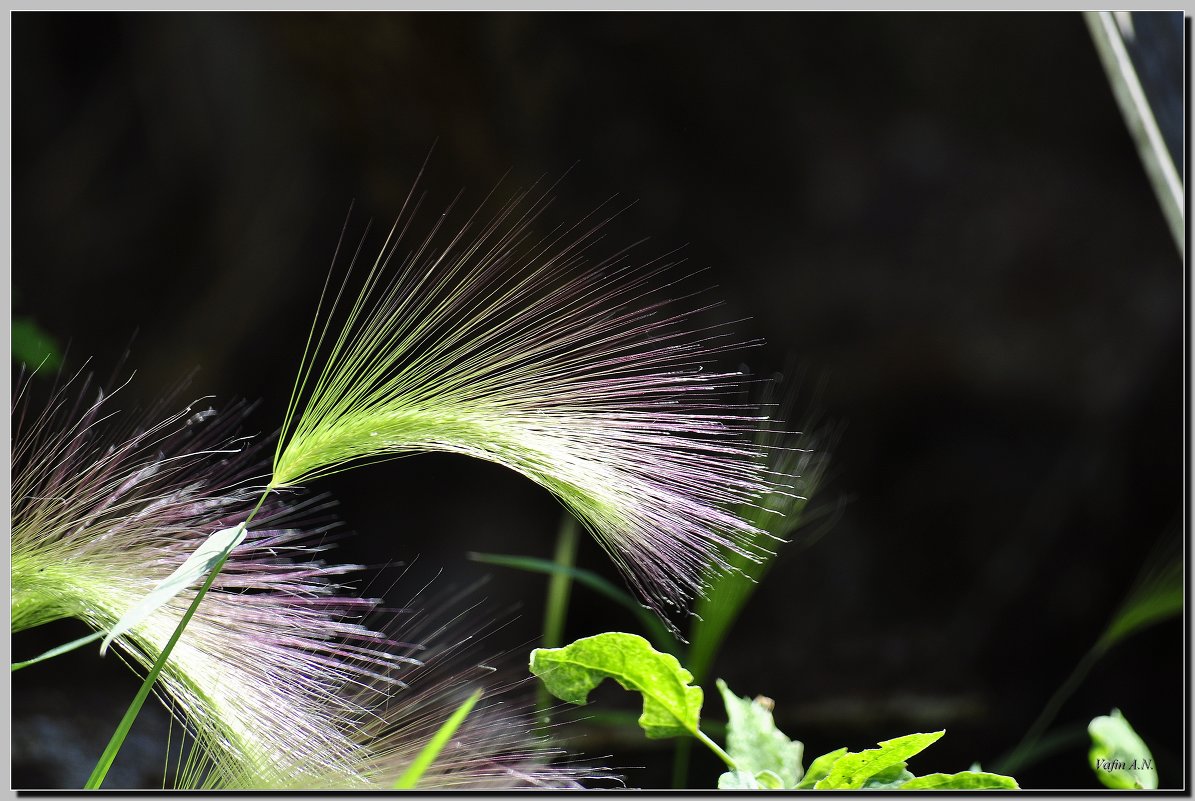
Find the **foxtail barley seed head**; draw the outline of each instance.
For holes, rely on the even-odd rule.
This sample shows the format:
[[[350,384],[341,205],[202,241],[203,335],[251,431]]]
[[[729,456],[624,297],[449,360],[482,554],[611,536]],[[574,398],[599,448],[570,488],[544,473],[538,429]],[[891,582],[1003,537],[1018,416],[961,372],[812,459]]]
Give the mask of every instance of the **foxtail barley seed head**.
[[[302,502],[267,502],[233,553],[169,658],[158,688],[197,743],[176,781],[185,787],[376,788],[429,734],[421,720],[442,710],[458,691],[488,684],[486,705],[456,739],[452,754],[421,786],[491,786],[573,783],[579,771],[544,767],[546,753],[526,733],[526,720],[492,705],[502,689],[454,667],[441,675],[426,656],[438,653],[435,641],[415,650],[362,623],[376,602],[354,596],[340,581],[355,566],[326,564],[320,559],[330,526],[326,503],[317,498]],[[84,381],[79,402],[72,404],[66,387],[54,393],[45,412],[26,421],[28,402],[14,410],[12,554],[12,631],[70,616],[104,632],[186,559],[213,531],[243,523],[260,491],[251,485],[258,454],[233,433],[248,407],[237,403],[218,414],[188,409],[147,425],[123,424],[111,409],[112,397],[89,389]],[[179,594],[115,639],[118,651],[145,669],[153,663],[195,595],[194,587]],[[407,672],[422,678],[408,684]]]
[[[731,569],[726,553],[755,558],[763,530],[729,510],[783,489],[764,463],[765,450],[749,439],[762,416],[756,407],[735,404],[744,377],[711,368],[714,357],[734,345],[722,329],[694,331],[696,306],[690,299],[680,312],[662,293],[680,286],[674,263],[634,264],[625,253],[591,262],[587,254],[602,224],[586,222],[536,237],[533,229],[547,197],[531,200],[525,191],[486,218],[480,210],[443,245],[435,244],[446,214],[420,239],[412,233],[418,204],[409,198],[353,300],[348,300],[349,277],[331,297],[325,287],[274,462],[272,487],[302,483],[361,461],[427,451],[454,452],[506,465],[548,489],[587,526],[650,606],[665,616],[701,590],[707,569]]]

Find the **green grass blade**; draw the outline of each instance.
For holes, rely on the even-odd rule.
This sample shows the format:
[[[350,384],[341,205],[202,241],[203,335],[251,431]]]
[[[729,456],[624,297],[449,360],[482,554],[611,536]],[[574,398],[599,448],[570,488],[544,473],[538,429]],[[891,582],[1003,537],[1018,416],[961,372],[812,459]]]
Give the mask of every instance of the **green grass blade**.
[[[1184,598],[1184,578],[1181,554],[1176,552],[1182,540],[1168,532],[1151,553],[1140,571],[1132,589],[1112,619],[1101,637],[1082,658],[1068,677],[1050,698],[1019,743],[997,763],[1001,773],[1012,773],[1030,762],[1033,754],[1063,705],[1081,685],[1090,671],[1109,649],[1129,636],[1165,619],[1182,613]]]
[[[545,604],[546,605],[543,629],[542,646],[550,648],[558,647],[563,644],[563,634],[572,580],[572,576],[564,570],[557,570],[550,575]],[[578,542],[579,525],[571,515],[566,514],[562,521],[552,562],[561,568],[573,568]]]
[[[207,574],[218,561],[222,562],[229,552],[246,538],[246,528],[244,523],[212,533],[170,576],[161,581],[133,607],[127,610],[109,630],[101,644],[100,653],[104,655],[111,642],[117,637],[133,628],[159,608]]]
[[[553,649],[562,645],[572,581],[572,577],[567,572],[557,571],[550,575],[545,602],[545,611],[541,646]],[[579,534],[579,525],[573,516],[566,513],[562,519],[552,563],[569,568],[574,567]],[[551,694],[541,685],[537,691],[536,710],[541,716],[552,703]]]
[[[684,790],[687,784],[689,767],[691,759],[692,740],[685,739],[677,741],[673,757],[672,790]]]
[[[12,664],[11,669],[14,672],[25,667],[47,660],[71,651],[88,644],[104,636],[104,632],[99,631],[51,649],[32,659]]]
[[[677,655],[680,649],[676,639],[661,622],[631,596],[600,576],[590,571],[570,566],[560,565],[548,560],[532,557],[470,552],[466,557],[473,561],[552,575],[564,573],[575,581],[622,605],[633,613],[654,645],[661,650]]]
[[[473,692],[453,713],[441,726],[402,775],[394,783],[393,790],[414,789],[421,778],[456,732],[482,695],[481,689]]]
[[[85,785],[85,789],[99,789],[113,763],[137,716],[180,637],[223,566],[236,542],[231,541],[215,564],[187,610],[159,655],[114,733]]]
[[[1182,613],[1184,600],[1184,574],[1181,554],[1173,553],[1178,537],[1168,537],[1164,544],[1148,562],[1131,593],[1119,609],[1098,643],[1097,648],[1103,652],[1127,637],[1150,626]]]
[[[1014,769],[1024,771],[1030,767],[1065,751],[1079,750],[1090,739],[1085,726],[1073,724],[1053,728],[1038,739],[1032,750],[1017,756],[1015,760],[1008,758],[996,761],[996,772],[1011,773]]]
[[[165,753],[161,783],[161,788],[163,791],[167,789],[167,781],[169,774],[172,737],[174,729],[175,717],[175,709],[173,701],[171,701],[170,712],[168,719]],[[180,760],[182,743],[180,741]]]

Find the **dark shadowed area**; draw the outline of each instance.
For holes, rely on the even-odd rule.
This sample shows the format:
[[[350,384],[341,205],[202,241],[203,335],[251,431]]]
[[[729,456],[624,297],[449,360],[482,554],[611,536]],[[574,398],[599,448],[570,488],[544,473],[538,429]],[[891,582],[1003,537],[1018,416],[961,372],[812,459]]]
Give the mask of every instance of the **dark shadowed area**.
[[[131,343],[129,401],[148,401],[199,367],[184,397],[261,398],[249,433],[271,434],[280,424],[316,301],[351,202],[350,239],[375,219],[374,247],[428,157],[424,221],[432,222],[460,191],[459,222],[496,186],[499,199],[534,181],[559,182],[542,227],[572,223],[610,199],[623,211],[608,227],[598,253],[633,245],[645,261],[677,249],[724,303],[697,318],[767,342],[724,361],[764,377],[795,363],[800,428],[812,413],[838,427],[827,480],[813,505],[835,524],[815,541],[800,533],[753,596],[713,669],[741,694],[771,696],[779,726],[814,755],[919,731],[947,730],[947,736],[915,761],[917,773],[987,767],[1012,748],[1106,625],[1155,545],[1182,532],[1184,269],[1079,14],[280,14],[40,15],[13,15],[13,308],[107,376]],[[385,598],[396,607],[432,576],[445,587],[490,579],[476,594],[478,619],[513,618],[494,637],[494,650],[514,649],[515,669],[539,635],[546,578],[469,562],[468,550],[550,557],[561,510],[544,489],[490,464],[433,454],[347,472],[317,485],[335,496],[352,537],[339,548],[342,559],[375,566],[417,561]],[[1095,788],[1083,727],[1117,706],[1154,750],[1163,788],[1184,781],[1182,624],[1173,618],[1116,646],[1062,709],[1055,726],[1076,735],[1054,754],[1016,774],[1023,786]],[[136,688],[131,673],[90,649],[13,676],[13,786],[80,786]],[[574,747],[623,769],[629,786],[669,787],[673,744],[592,723]],[[147,709],[108,786],[161,782],[165,713]],[[636,627],[635,618],[582,587],[574,587],[568,637]],[[13,638],[18,659],[83,633],[64,623]],[[695,751],[690,785],[713,787],[720,764]],[[584,540],[578,564],[620,581],[598,547]],[[632,696],[604,687],[600,708],[635,709]],[[369,592],[385,592],[401,571],[390,565]],[[724,720],[710,681],[706,717]]]

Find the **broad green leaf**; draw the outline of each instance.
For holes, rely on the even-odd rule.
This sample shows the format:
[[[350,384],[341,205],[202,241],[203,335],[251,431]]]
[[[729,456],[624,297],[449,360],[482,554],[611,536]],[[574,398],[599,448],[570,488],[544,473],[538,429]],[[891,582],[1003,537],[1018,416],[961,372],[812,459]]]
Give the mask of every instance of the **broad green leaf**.
[[[996,789],[1020,789],[1016,781],[1011,777],[976,771],[967,771],[953,774],[936,773],[910,779],[902,785],[900,789],[913,790],[973,790]]]
[[[1113,789],[1157,789],[1158,778],[1152,754],[1118,709],[1113,709],[1111,715],[1096,717],[1087,727],[1093,743],[1089,756],[1092,767],[1103,784]]]
[[[739,697],[731,691],[723,680],[719,679],[717,685],[725,705],[728,717],[727,751],[741,771],[756,773],[769,770],[779,776],[785,788],[794,788],[803,776],[802,760],[803,743],[792,741],[776,728],[771,711],[758,701]]]
[[[215,532],[210,536],[169,576],[161,581],[140,601],[123,614],[101,642],[100,653],[105,654],[112,640],[134,627],[171,599],[192,585],[202,580],[212,568],[246,537],[246,527],[242,524]]]
[[[807,770],[803,779],[797,784],[796,789],[812,789],[816,783],[827,776],[835,763],[847,753],[847,748],[843,747],[816,758]]]
[[[647,640],[637,635],[617,632],[609,632],[578,640],[559,649],[536,649],[531,653],[530,669],[556,697],[573,704],[585,704],[590,691],[607,678],[612,678],[626,689],[643,695],[643,711],[638,721],[648,738],[659,739],[688,734],[699,737],[698,724],[703,697],[702,688],[690,686],[692,676],[673,656],[655,651]]]
[[[887,790],[901,787],[915,776],[907,768],[907,763],[902,761],[883,770],[867,779],[860,789],[867,790]]]
[[[916,778],[907,768],[906,759],[918,753],[941,737],[944,731],[934,733],[914,734],[879,743],[880,748],[867,750],[859,753],[847,753],[846,747],[814,759],[802,781],[796,785],[796,789],[819,789],[887,790],[898,789],[922,790],[941,789],[975,790],[988,789],[1019,789],[1015,780],[1010,777],[976,771],[968,771],[955,774],[933,774]]]
[[[399,790],[415,788],[419,780],[449,742],[482,695],[481,689],[473,692],[449,717],[440,727],[400,777],[394,782],[393,789]]]
[[[867,780],[918,753],[943,736],[944,730],[932,733],[918,733],[879,742],[879,749],[871,749],[856,753],[848,753],[835,761],[827,776],[816,783],[813,789],[861,789]]]

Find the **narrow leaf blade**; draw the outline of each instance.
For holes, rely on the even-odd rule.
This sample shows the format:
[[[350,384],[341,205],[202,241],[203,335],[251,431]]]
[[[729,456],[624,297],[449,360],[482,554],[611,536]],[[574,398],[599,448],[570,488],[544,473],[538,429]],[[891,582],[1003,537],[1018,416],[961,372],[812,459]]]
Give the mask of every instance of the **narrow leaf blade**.
[[[85,789],[99,789],[125,740],[140,710],[165,666],[174,648],[224,564],[234,545],[231,541],[219,556],[191,603],[158,656],[113,734],[85,785]]]
[[[560,564],[544,559],[514,555],[469,552],[466,557],[472,561],[553,575],[564,575],[619,604],[634,614],[656,647],[674,655],[678,653],[678,644],[676,639],[662,623],[628,593],[594,572],[573,566]]]
[[[133,628],[174,597],[189,587],[203,579],[229,552],[243,541],[247,532],[244,523],[234,527],[223,529],[212,534],[169,576],[161,581],[140,601],[126,612],[110,630],[101,643],[100,650],[101,655],[105,654],[111,642],[117,637]]]
[[[440,727],[400,777],[394,782],[393,790],[414,789],[420,779],[451,739],[482,696],[480,689],[473,692]]]
[[[15,671],[69,652],[90,643],[103,636],[103,632],[99,631],[82,637],[62,645],[50,649],[38,656],[31,659],[11,664],[11,671]]]
[[[1169,561],[1162,561],[1159,566],[1152,561],[1147,565],[1137,585],[1118,611],[1100,640],[1099,647],[1105,649],[1110,648],[1121,640],[1152,625],[1182,614],[1185,593],[1182,557],[1171,557]]]

